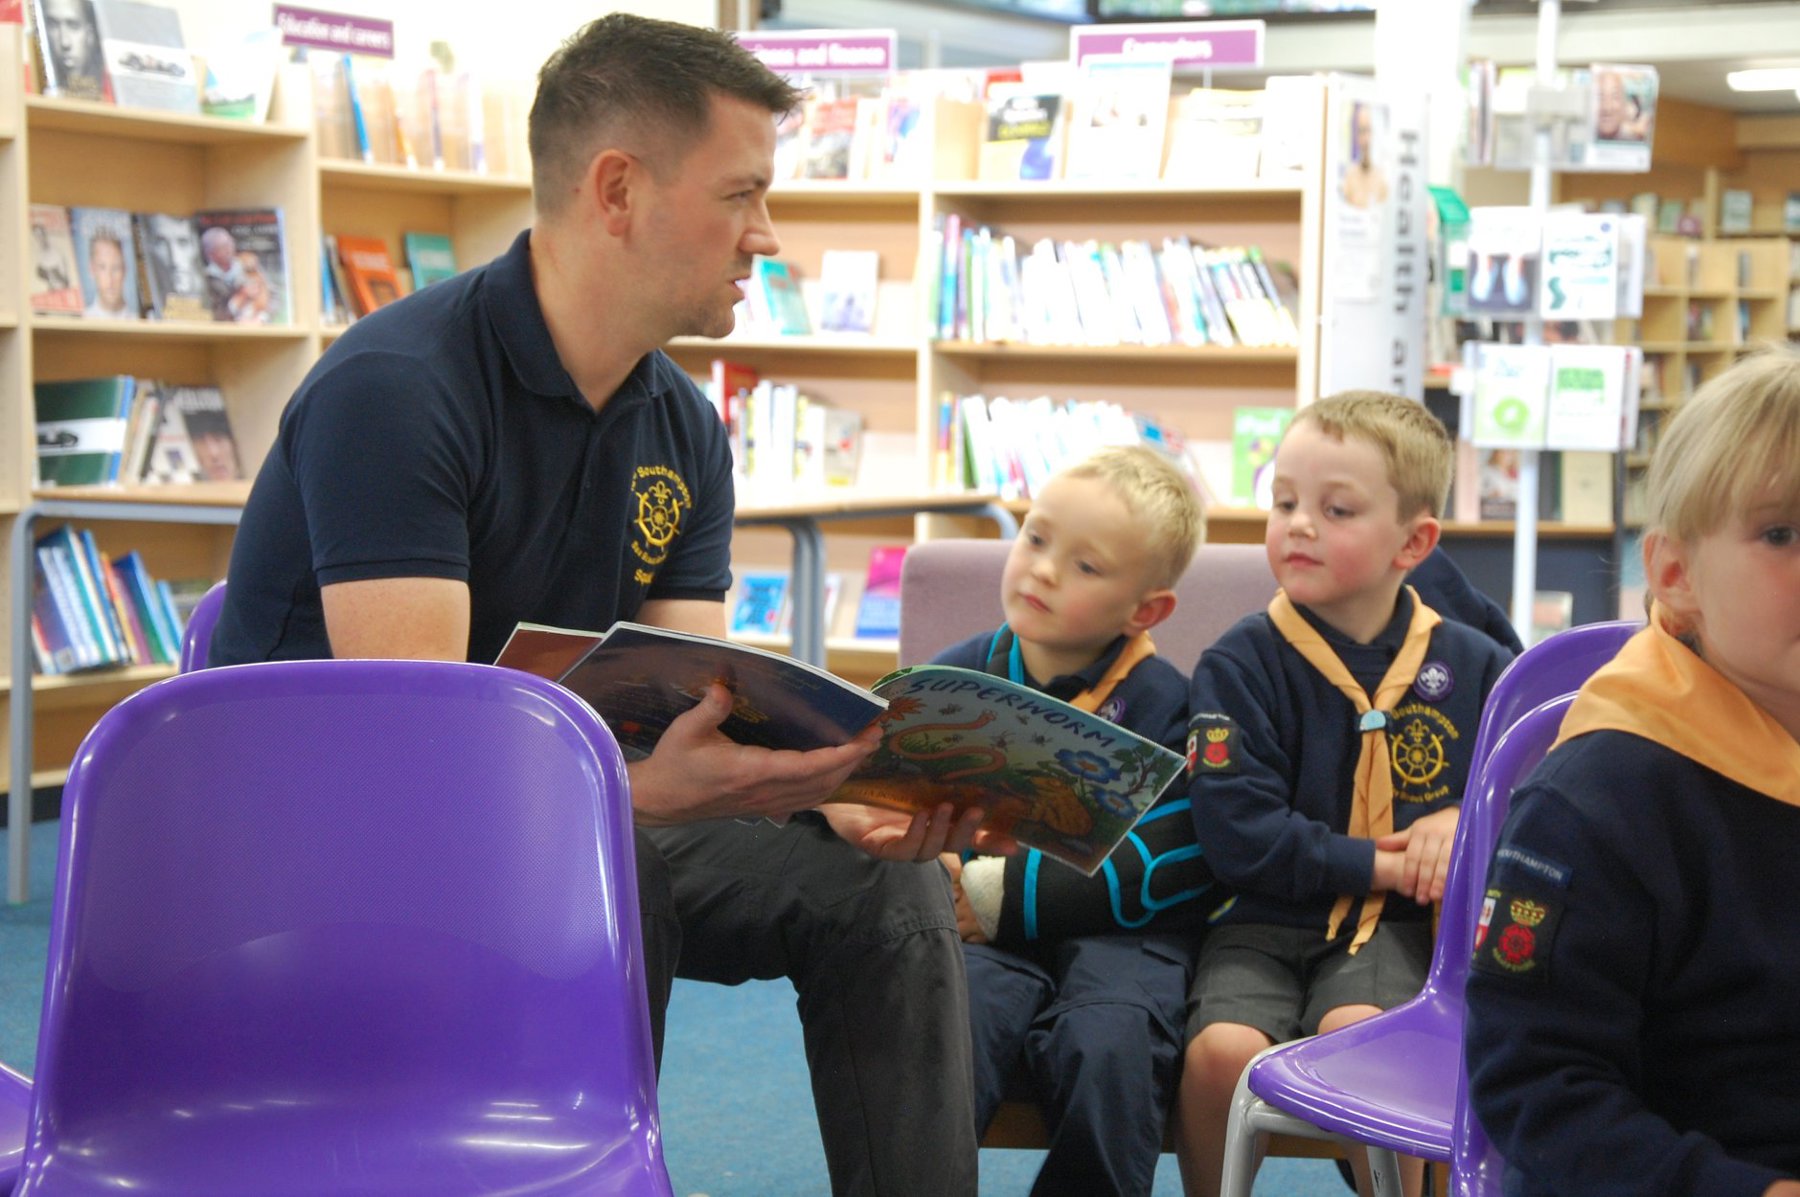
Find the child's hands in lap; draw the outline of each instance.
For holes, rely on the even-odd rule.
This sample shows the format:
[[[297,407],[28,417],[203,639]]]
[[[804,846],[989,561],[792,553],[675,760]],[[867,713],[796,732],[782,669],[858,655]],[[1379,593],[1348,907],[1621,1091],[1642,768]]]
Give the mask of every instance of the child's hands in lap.
[[[1376,839],[1377,853],[1404,854],[1397,863],[1399,875],[1388,888],[1399,894],[1413,897],[1420,905],[1442,900],[1454,835],[1460,812],[1455,806],[1421,817],[1404,830]],[[1376,888],[1380,889],[1383,872],[1377,861]]]

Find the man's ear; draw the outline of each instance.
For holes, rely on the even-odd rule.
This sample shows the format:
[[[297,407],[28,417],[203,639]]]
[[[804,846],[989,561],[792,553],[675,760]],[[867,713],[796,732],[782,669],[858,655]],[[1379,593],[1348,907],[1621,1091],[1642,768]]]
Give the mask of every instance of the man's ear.
[[[636,205],[641,202],[641,190],[644,173],[643,164],[633,156],[619,149],[607,149],[596,155],[588,165],[586,182],[591,189],[591,203],[596,216],[609,236],[620,237],[628,231]]]
[[[1175,592],[1170,589],[1159,589],[1146,594],[1140,601],[1124,628],[1124,633],[1129,636],[1144,632],[1167,619],[1174,611],[1177,601]]]
[[[1423,514],[1412,518],[1406,540],[1394,559],[1393,566],[1407,573],[1425,559],[1438,545],[1441,535],[1441,523],[1436,517],[1429,514]]]

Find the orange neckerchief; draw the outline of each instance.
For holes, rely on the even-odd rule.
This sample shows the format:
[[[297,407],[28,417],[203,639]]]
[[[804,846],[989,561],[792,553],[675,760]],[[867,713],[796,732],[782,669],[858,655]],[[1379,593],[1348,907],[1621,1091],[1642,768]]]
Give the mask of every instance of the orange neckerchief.
[[[1393,833],[1393,786],[1387,735],[1387,714],[1414,682],[1428,647],[1432,629],[1441,621],[1437,613],[1423,603],[1409,585],[1414,610],[1402,646],[1371,699],[1323,637],[1305,619],[1281,590],[1267,608],[1274,626],[1301,656],[1351,701],[1357,712],[1362,735],[1348,835],[1376,839]],[[1385,902],[1385,893],[1377,890],[1364,896],[1357,930],[1348,952],[1355,954],[1372,935]],[[1344,893],[1337,898],[1328,920],[1327,939],[1335,937],[1356,896]]]
[[[1655,606],[1648,626],[1626,642],[1614,659],[1595,672],[1581,688],[1564,719],[1554,746],[1595,730],[1621,730],[1662,745],[1731,780],[1787,804],[1800,806],[1800,744],[1781,724],[1668,630],[1664,609]]]
[[[1140,632],[1124,645],[1115,661],[1095,685],[1070,699],[1070,704],[1084,711],[1095,712],[1138,664],[1156,654],[1156,649],[1147,632]]]

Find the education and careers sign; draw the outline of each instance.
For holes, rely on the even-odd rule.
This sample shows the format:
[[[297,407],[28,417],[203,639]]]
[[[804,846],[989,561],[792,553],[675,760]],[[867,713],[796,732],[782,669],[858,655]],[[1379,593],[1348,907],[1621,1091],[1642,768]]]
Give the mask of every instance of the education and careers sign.
[[[888,74],[897,68],[897,31],[873,29],[869,30],[810,30],[747,32],[737,34],[737,40],[772,71],[782,75],[816,74],[851,75]]]
[[[1263,62],[1266,23],[1260,20],[1127,24],[1104,24],[1076,27],[1071,30],[1071,59],[1078,64],[1091,55],[1119,55],[1170,59],[1176,71],[1204,68],[1260,67]]]
[[[394,23],[357,14],[338,13],[274,4],[272,21],[280,31],[283,45],[312,47],[337,52],[389,58],[394,58]]]

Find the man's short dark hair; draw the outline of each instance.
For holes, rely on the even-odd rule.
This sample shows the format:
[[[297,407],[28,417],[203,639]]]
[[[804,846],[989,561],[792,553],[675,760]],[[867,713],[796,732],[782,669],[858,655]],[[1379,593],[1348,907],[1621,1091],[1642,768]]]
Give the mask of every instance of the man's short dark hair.
[[[729,34],[713,29],[615,12],[591,22],[562,44],[540,70],[537,94],[528,120],[535,203],[540,213],[552,214],[561,209],[605,138],[635,137],[645,152],[654,141],[684,147],[706,135],[712,98],[716,93],[766,107],[773,116],[785,113],[799,103],[799,91],[767,68]]]

